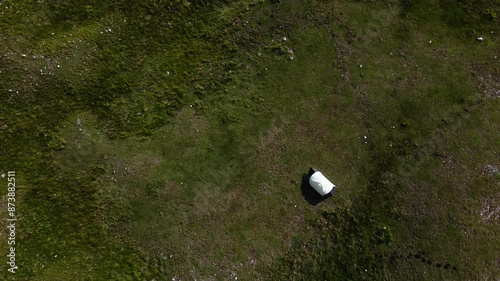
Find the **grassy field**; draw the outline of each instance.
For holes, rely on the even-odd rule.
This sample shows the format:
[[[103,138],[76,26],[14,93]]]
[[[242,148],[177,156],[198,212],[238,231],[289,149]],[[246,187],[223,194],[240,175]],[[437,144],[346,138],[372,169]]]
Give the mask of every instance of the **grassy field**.
[[[55,1],[0,1],[0,94],[0,140],[2,144],[0,174],[16,170],[16,263],[19,268],[15,274],[7,272],[8,228],[0,227],[1,280],[495,280],[500,278],[500,246],[499,123],[499,1],[353,1],[288,0],[190,1]],[[334,196],[314,205],[305,200],[302,178],[311,166],[319,169],[338,186]],[[7,191],[0,202],[2,222],[7,219]],[[0,183],[7,188],[6,177]]]

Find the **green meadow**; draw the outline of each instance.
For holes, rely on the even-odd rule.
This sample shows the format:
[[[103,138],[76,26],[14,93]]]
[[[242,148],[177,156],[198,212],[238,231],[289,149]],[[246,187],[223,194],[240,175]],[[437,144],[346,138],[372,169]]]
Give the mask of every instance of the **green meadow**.
[[[15,273],[9,272],[7,177],[1,179],[0,280],[379,280],[497,280],[500,276],[500,154],[500,59],[500,1],[402,0],[237,0],[56,1],[1,0],[0,5],[0,174],[16,171],[16,200]],[[312,166],[322,171],[337,187],[333,196],[313,205],[307,199],[303,177]]]

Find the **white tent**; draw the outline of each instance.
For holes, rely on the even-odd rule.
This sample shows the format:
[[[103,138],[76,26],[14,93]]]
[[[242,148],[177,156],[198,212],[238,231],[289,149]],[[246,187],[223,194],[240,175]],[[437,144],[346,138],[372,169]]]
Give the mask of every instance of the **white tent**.
[[[317,171],[311,175],[309,179],[309,183],[320,195],[324,196],[331,192],[336,186],[325,177],[321,172]]]

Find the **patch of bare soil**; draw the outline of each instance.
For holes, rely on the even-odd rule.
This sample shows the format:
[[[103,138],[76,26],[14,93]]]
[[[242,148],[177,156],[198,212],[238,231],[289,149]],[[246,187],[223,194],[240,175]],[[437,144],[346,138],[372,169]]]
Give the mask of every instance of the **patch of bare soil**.
[[[491,98],[499,98],[500,96],[500,77],[493,75],[490,74],[486,76],[480,76],[479,79],[479,89],[483,92],[486,97]]]
[[[500,203],[498,199],[499,197],[500,199],[500,194],[497,195],[499,196],[491,196],[482,200],[482,208],[480,212],[481,220],[482,223],[497,223],[500,218]]]

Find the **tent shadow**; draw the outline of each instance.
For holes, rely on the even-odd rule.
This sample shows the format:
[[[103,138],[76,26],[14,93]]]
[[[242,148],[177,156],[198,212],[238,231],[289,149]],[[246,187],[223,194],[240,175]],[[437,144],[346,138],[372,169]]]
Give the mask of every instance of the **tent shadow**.
[[[314,190],[314,188],[310,186],[309,181],[311,174],[303,174],[302,179],[301,185],[301,189],[302,195],[306,201],[310,204],[314,206],[320,203],[326,199],[330,197],[332,197],[333,192],[328,194],[324,196],[322,196]]]

